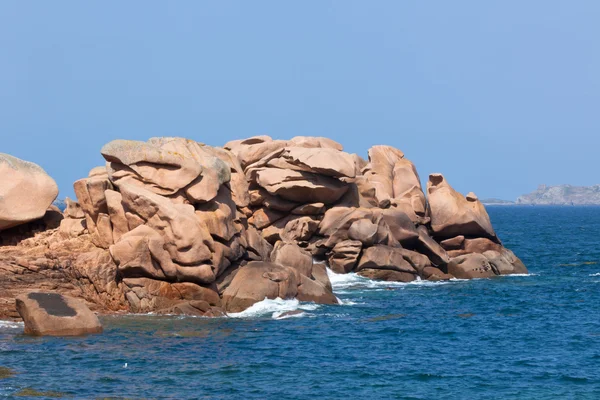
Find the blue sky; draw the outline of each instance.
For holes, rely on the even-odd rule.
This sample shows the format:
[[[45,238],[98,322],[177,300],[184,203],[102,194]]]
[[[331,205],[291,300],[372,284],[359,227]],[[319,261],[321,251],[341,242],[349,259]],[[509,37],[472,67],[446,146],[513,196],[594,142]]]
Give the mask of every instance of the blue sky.
[[[514,198],[543,184],[600,184],[597,156],[600,143],[600,1],[316,1],[210,1],[2,2],[0,10],[0,151],[40,164],[58,183],[62,196],[73,196],[72,183],[103,162],[99,152],[102,145],[116,138],[143,140],[155,136],[183,136],[215,146],[230,140],[260,134],[281,138],[303,135],[327,136],[344,144],[346,150],[365,156],[369,146],[385,143],[399,148],[416,164],[422,178],[433,172],[442,172],[459,192],[475,191],[480,197]]]

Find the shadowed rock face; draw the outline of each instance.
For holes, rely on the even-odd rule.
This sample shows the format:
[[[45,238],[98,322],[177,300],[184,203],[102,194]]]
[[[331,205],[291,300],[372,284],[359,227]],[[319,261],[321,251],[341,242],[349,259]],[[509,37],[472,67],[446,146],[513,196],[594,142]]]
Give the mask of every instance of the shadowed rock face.
[[[32,274],[31,280],[23,284],[29,291],[54,275],[61,278],[55,290],[84,298],[103,312],[124,309],[137,312],[163,312],[215,316],[244,309],[266,298],[290,298],[332,304],[337,303],[324,267],[328,266],[337,273],[356,273],[372,279],[404,281],[483,277],[526,272],[524,264],[497,239],[485,209],[474,194],[459,195],[440,174],[431,174],[425,197],[416,168],[400,150],[387,146],[375,146],[368,151],[368,162],[357,155],[345,153],[341,144],[322,137],[296,137],[290,140],[275,140],[265,135],[227,143],[222,149],[181,138],[153,138],[145,142],[119,140],[108,143],[101,150],[107,166],[94,168],[88,176],[74,183],[77,202],[69,200],[59,229],[46,231],[14,247],[0,247],[0,289],[7,288],[7,298],[22,286],[3,283],[2,274]]]

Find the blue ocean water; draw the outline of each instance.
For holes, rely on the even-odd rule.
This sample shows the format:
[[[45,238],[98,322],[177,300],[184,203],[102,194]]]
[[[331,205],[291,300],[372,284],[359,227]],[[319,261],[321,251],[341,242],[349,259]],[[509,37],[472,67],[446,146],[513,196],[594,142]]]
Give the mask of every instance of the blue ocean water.
[[[333,276],[335,292],[345,305],[320,306],[289,301],[266,301],[234,318],[213,319],[148,316],[104,317],[105,334],[81,338],[32,338],[21,335],[22,325],[0,323],[0,366],[11,368],[17,375],[0,381],[0,397],[9,397],[25,388],[58,392],[73,398],[140,398],[347,399],[351,398],[412,399],[599,399],[600,391],[600,207],[491,207],[487,208],[500,238],[527,264],[531,275],[439,283],[420,282],[408,284],[375,283],[352,275]],[[277,320],[283,310],[304,309],[304,314]]]

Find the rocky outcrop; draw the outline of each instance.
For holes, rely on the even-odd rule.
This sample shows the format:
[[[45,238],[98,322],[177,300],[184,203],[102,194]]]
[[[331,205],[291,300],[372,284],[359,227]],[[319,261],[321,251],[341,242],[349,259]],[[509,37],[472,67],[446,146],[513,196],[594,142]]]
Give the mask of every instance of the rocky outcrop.
[[[58,188],[54,180],[39,166],[31,162],[25,161],[7,154],[0,153],[0,230],[11,228],[43,217],[46,212],[58,195]]]
[[[321,137],[296,137],[289,140],[276,140],[264,135],[227,143],[222,149],[181,138],[153,138],[145,142],[119,140],[108,143],[100,150],[107,163],[73,184],[78,201],[66,199],[64,217],[56,226],[14,246],[0,247],[0,284],[13,297],[17,290],[31,291],[51,282],[55,292],[84,298],[93,309],[104,312],[120,310],[214,316],[238,312],[264,299],[289,298],[328,304],[337,304],[325,267],[339,273],[355,273],[373,279],[408,282],[419,279],[438,280],[487,277],[527,271],[516,255],[503,247],[493,229],[485,209],[472,192],[465,197],[455,191],[439,173],[430,176],[425,197],[416,168],[401,151],[388,146],[375,146],[368,151],[368,161],[343,151],[341,144]],[[7,304],[4,315],[15,315]],[[2,276],[9,278],[13,283],[3,283]]]

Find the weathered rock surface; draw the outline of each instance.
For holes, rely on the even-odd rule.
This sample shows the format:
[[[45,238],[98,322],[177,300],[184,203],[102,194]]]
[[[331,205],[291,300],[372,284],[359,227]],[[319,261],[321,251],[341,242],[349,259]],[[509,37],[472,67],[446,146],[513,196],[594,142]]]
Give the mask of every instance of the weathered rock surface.
[[[96,315],[81,301],[75,298],[62,295],[55,293],[33,292],[21,295],[16,298],[16,306],[17,310],[24,321],[25,326],[24,330],[25,334],[37,336],[75,336],[102,332],[102,327]]]
[[[495,239],[496,235],[493,229],[488,215],[483,205],[473,193],[469,193],[466,197],[455,191],[447,182],[441,174],[433,174],[429,176],[428,189],[428,197],[430,210],[431,224],[431,228],[435,236],[442,238],[450,238],[459,235],[479,237],[486,237]]]
[[[46,212],[58,194],[58,188],[54,180],[39,166],[31,162],[25,161],[7,154],[0,153],[0,231],[43,217]]]
[[[64,216],[52,208],[26,224],[0,231],[0,317],[18,318],[14,299],[18,294],[46,290],[83,299],[94,311],[108,313],[121,311],[218,316],[239,312],[264,299],[289,298],[328,304],[337,304],[326,267],[338,273],[355,273],[373,279],[408,282],[417,279],[486,278],[503,274],[526,273],[525,265],[498,240],[483,206],[472,193],[465,197],[453,190],[440,174],[431,174],[425,198],[416,168],[401,151],[385,145],[370,148],[368,162],[355,154],[347,154],[339,143],[320,137],[296,137],[289,140],[276,140],[264,135],[227,143],[222,149],[182,138],[153,138],[145,142],[119,140],[108,143],[100,150],[108,164],[92,169],[88,176],[74,183],[77,201],[67,200]]]

